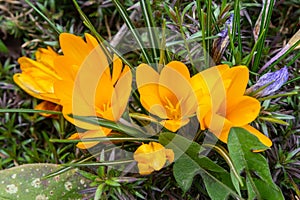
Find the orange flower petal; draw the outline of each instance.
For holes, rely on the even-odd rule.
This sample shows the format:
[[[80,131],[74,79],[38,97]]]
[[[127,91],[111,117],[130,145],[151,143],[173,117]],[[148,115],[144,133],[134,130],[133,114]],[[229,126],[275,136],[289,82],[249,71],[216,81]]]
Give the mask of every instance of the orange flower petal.
[[[177,73],[179,73],[183,78],[184,76],[184,79],[188,80],[190,79],[190,75],[189,71],[187,67],[184,63],[177,61],[174,61],[170,62],[163,68],[164,70],[166,66],[167,68],[165,69],[169,69],[170,68],[177,71]]]
[[[80,133],[79,135],[79,139],[86,139],[90,138],[105,137],[110,131],[111,130],[105,132],[101,129],[97,129],[99,130],[90,130],[83,133]],[[98,144],[100,142],[95,141],[91,142],[80,142],[75,146],[81,149],[87,149],[92,147]]]
[[[159,85],[162,87],[159,87],[159,94],[161,97],[167,97],[169,101],[171,101],[173,105],[176,105],[180,100],[187,99],[191,93],[192,89],[190,82],[190,75],[188,69],[183,63],[175,61],[173,61],[166,65],[162,70],[160,74],[159,81]],[[165,104],[169,104],[166,102],[164,98],[162,100]],[[196,103],[196,98],[195,101]]]
[[[139,174],[140,173],[142,175],[146,175],[150,174],[155,170],[147,164],[142,163],[138,163]]]
[[[220,115],[216,114],[210,115],[209,113],[205,119],[205,123],[206,125],[213,134],[222,141],[222,142],[227,143],[228,135],[231,127],[233,127],[233,124],[224,117]]]
[[[80,133],[75,133],[71,135],[68,139],[75,140],[76,139],[80,139]]]
[[[35,55],[37,62],[41,63],[51,70],[55,71],[55,75],[57,73],[54,67],[54,58],[59,55],[50,47],[47,47],[47,49],[43,48],[38,48],[38,49],[35,54]]]
[[[201,100],[204,95],[209,95],[209,88],[204,77],[202,73],[198,73],[192,77],[191,80],[191,84],[195,93],[196,93],[198,100],[201,104]]]
[[[210,102],[207,106],[211,106],[212,113],[213,112],[217,112],[220,107],[225,102],[226,96],[226,89],[222,83],[221,75],[229,69],[230,68],[226,65],[221,65],[213,67],[212,67],[201,72],[192,77],[192,81],[193,88],[197,96],[198,100],[198,104],[203,106]],[[209,97],[211,101],[207,101],[207,97]],[[202,100],[204,99],[205,101]]]
[[[64,80],[66,81],[59,80],[54,83],[54,92],[57,97],[61,100],[61,104],[65,104],[67,99],[72,99],[72,96],[73,82],[69,80]]]
[[[143,86],[149,84],[157,84],[159,80],[159,75],[153,68],[146,64],[140,64],[136,69],[136,81],[137,87],[138,89]]]
[[[43,75],[52,79],[61,79],[53,69],[53,66],[49,66],[37,61],[35,61],[26,57],[22,57],[18,59],[18,62],[20,65],[22,72],[27,73],[36,73],[43,74]],[[52,63],[56,57],[52,57],[53,61],[52,59]],[[48,62],[50,62],[49,60]]]
[[[260,102],[256,99],[251,97],[245,96],[240,96],[242,97],[237,97],[236,96],[234,100],[231,100],[236,102],[234,103],[230,102],[230,99],[229,99],[226,118],[230,121],[236,126],[243,126],[255,120],[259,113],[260,109]]]
[[[41,99],[40,92],[38,88],[39,88],[36,83],[36,82],[31,79],[32,78],[27,78],[25,74],[25,76],[20,73],[16,74],[14,74],[13,79],[16,84],[23,90],[33,97]]]
[[[25,57],[21,57],[23,58],[19,58],[19,61],[24,70],[22,70],[22,73],[15,74],[13,77],[15,83],[25,91],[32,96],[41,99],[49,101],[56,103],[60,102],[59,101],[54,93],[53,84],[56,80],[59,80],[59,76],[49,69],[47,71],[47,67],[41,63],[37,62]]]
[[[174,152],[170,149],[166,149],[160,144],[156,142],[151,142],[148,144],[143,144],[139,147],[137,149],[134,153],[134,158],[138,163],[139,172],[144,175],[149,174],[153,171],[155,170],[159,170],[165,165],[167,158],[170,162],[174,160]]]
[[[61,106],[51,102],[47,101],[44,101],[40,103],[33,109],[37,110],[41,110],[56,111],[61,111],[62,107]],[[45,117],[57,117],[57,115],[56,114],[40,113],[39,114]]]
[[[81,37],[73,35],[73,34],[66,33],[62,33],[59,37],[60,45],[64,55],[72,59],[73,64],[77,65],[81,65],[81,63],[85,60],[86,56],[90,53],[92,49],[87,45]]]
[[[31,76],[28,75],[24,73],[20,74],[14,74],[13,79],[14,81],[19,87],[30,95],[36,98],[41,99],[55,103],[59,104],[59,100],[53,91],[53,83],[50,81],[48,82],[44,79],[38,77],[35,79]]]
[[[171,120],[164,120],[159,123],[169,130],[173,132],[175,132],[180,128],[184,126],[190,121],[189,119],[185,119],[173,120],[169,119]]]
[[[180,126],[184,126],[190,120],[184,119],[189,117],[195,113],[197,109],[197,98],[194,92],[190,82],[190,74],[188,69],[185,64],[177,61],[173,61],[168,64],[163,68],[159,74],[149,66],[145,64],[141,64],[137,69],[137,82],[138,88],[140,95],[140,99],[143,106],[151,113],[160,117],[160,118],[167,119],[161,122],[168,129],[173,131],[178,130]]]
[[[227,65],[217,65],[219,66],[212,67],[205,70],[193,76],[191,81],[194,89],[195,91],[199,90],[203,90],[203,92],[201,93],[208,94],[209,94],[212,89],[220,79],[222,74],[229,69],[229,66]]]
[[[94,49],[94,48],[99,46],[99,44],[96,38],[91,35],[87,33],[83,34],[85,35],[86,41],[87,44],[90,49]]]
[[[112,82],[114,86],[119,79],[122,71],[122,69],[123,65],[121,59],[116,55],[114,55],[113,60],[113,65],[112,78]]]
[[[79,92],[81,91],[76,90],[76,92],[73,92],[73,83],[70,81],[59,81],[54,84],[55,92],[57,95],[61,100],[61,104],[63,107],[62,112],[64,116],[68,121],[77,126],[86,129],[91,130],[99,128],[97,127],[99,126],[76,120],[68,115],[72,114],[79,116],[96,116],[96,112],[95,107],[88,104],[82,96],[84,96]]]
[[[158,91],[158,87],[159,75],[153,68],[146,64],[141,64],[137,67],[136,72],[136,82],[140,96],[140,100],[144,108],[150,112],[151,113],[160,117],[161,118],[167,118],[166,112],[164,107],[161,101]]]
[[[249,71],[247,67],[245,66],[237,66],[235,67],[229,69],[231,70],[226,70],[222,75],[222,79],[225,86],[227,92],[227,96],[230,98],[231,97],[236,97],[243,96],[245,92],[246,87],[249,79]]]
[[[188,117],[196,112],[197,106],[197,99],[196,95],[193,90],[192,86],[190,82],[191,78],[187,67],[181,62],[173,61],[165,66],[162,70],[160,75],[159,82],[160,87],[159,88],[159,94],[164,105],[174,108],[168,110],[168,115],[169,119],[177,120],[183,117]]]
[[[125,66],[123,71],[127,71],[125,72],[126,73],[122,72],[122,75],[115,86],[115,89],[113,93],[112,102],[112,106],[114,118],[117,120],[119,119],[125,110],[128,102],[129,97],[131,93],[132,75],[130,70],[128,66]]]
[[[110,77],[103,73],[98,83],[96,81],[95,85],[96,87],[97,88],[93,89],[93,85],[86,84],[86,87],[90,87],[89,89],[87,88],[81,88],[82,91],[85,91],[84,96],[87,102],[91,105],[95,105],[97,108],[97,112],[105,111],[107,108],[112,106],[113,100],[113,95],[114,89],[113,84]],[[106,69],[109,70],[109,68]],[[88,77],[89,76],[85,77],[88,78]]]
[[[198,106],[197,113],[197,117],[200,124],[201,131],[202,130],[206,130],[204,129],[208,128],[208,125],[206,125],[204,118],[207,117],[209,112],[211,112],[211,100],[210,96],[203,96],[201,100],[199,100],[200,105]]]
[[[165,109],[160,99],[160,98],[158,91],[158,85],[156,84],[150,84],[142,86],[138,89],[140,94],[140,100],[144,108],[154,115],[158,116],[163,119],[167,118],[167,114]]]
[[[256,136],[265,146],[270,147],[272,146],[272,142],[269,138],[259,131],[253,127],[249,125],[244,125],[246,126],[241,127],[248,131],[252,134]]]
[[[58,74],[61,78],[63,80],[70,80],[74,81],[78,71],[79,67],[78,65],[75,65],[71,58],[70,58],[66,56],[57,56],[54,61],[54,65],[58,67],[59,67]]]
[[[165,151],[167,159],[171,164],[174,160],[175,156],[175,155],[172,149],[166,149]]]

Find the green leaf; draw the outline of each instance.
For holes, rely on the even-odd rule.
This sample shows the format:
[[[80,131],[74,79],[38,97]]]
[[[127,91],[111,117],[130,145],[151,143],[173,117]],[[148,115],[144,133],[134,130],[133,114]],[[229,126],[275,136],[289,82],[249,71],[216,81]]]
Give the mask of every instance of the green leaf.
[[[141,130],[135,129],[137,128],[127,126],[123,124],[112,121],[102,118],[96,117],[78,116],[74,115],[70,115],[70,117],[72,117],[75,119],[92,124],[98,125],[112,129],[126,134],[135,137],[147,137],[147,135]]]
[[[67,172],[53,177],[48,179],[42,179],[47,174],[57,170],[62,167],[55,164],[48,164],[44,163],[42,164],[28,164],[15,167],[5,170],[0,171],[1,182],[0,187],[0,199],[14,199],[12,200],[21,199],[81,199],[86,196],[79,194],[80,190],[86,189],[89,184],[89,180],[86,179],[78,174],[76,169],[72,169]]]
[[[203,178],[207,190],[209,194],[212,199],[226,199],[230,194],[235,197],[241,198],[234,190],[229,173],[224,169],[214,162],[207,157],[200,155],[202,147],[198,144],[179,135],[172,133],[166,132],[160,134],[159,141],[162,144],[167,148],[173,149],[175,156],[175,161],[173,173],[175,178],[177,182],[185,193],[190,187],[192,183],[194,176],[199,173]],[[216,187],[219,190],[216,193]]]
[[[166,148],[171,148],[174,152],[175,156],[175,160],[179,159],[181,156],[186,154],[190,157],[193,158],[197,158],[205,160],[207,162],[200,163],[200,167],[207,169],[214,172],[222,172],[226,171],[223,168],[216,164],[208,158],[203,156],[199,156],[200,154],[204,149],[197,143],[187,139],[184,137],[177,134],[172,133],[168,132],[163,132],[165,133],[161,133],[159,139],[159,143],[163,144]]]
[[[234,186],[234,187],[240,196],[241,196],[240,187],[240,183],[238,178],[235,174],[234,171],[233,173],[231,169],[230,173],[231,179]]]
[[[185,192],[191,187],[193,180],[194,176],[200,172],[199,167],[199,166],[195,161],[191,160],[191,158],[186,155],[182,155],[175,163],[173,169],[174,176],[180,188]]]
[[[255,191],[249,179],[247,179],[246,182],[248,197],[248,199],[251,200],[255,199],[256,196]]]
[[[0,53],[4,53],[7,54],[9,52],[8,49],[1,39],[0,40]]]
[[[121,184],[114,180],[108,179],[105,181],[106,184],[114,187],[120,187],[121,185]]]
[[[232,128],[229,135],[228,140],[228,144],[229,154],[235,167],[240,174],[245,172],[246,176],[246,183],[249,195],[252,196],[253,191],[254,191],[258,199],[271,199],[277,200],[284,199],[280,189],[276,185],[273,181],[270,173],[268,164],[265,158],[261,154],[252,152],[252,150],[261,150],[266,148],[258,139],[258,138],[251,134],[243,128]]]
[[[103,190],[105,186],[104,182],[103,184],[101,184],[98,186],[94,196],[94,200],[98,200],[101,199],[102,193],[103,195]]]
[[[229,188],[221,181],[217,181],[214,177],[209,175],[206,173],[201,173],[202,176],[208,193],[212,200],[218,200],[227,199],[228,197],[232,192],[233,195],[231,188]],[[239,200],[241,197],[240,198],[237,194],[236,196]]]

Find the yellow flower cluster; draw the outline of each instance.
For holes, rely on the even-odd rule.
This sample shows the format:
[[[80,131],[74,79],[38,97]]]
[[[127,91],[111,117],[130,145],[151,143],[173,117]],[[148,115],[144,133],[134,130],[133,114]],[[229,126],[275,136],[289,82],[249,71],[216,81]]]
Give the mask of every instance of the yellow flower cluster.
[[[66,33],[62,33],[59,38],[62,55],[55,53],[51,48],[38,50],[36,54],[36,61],[23,57],[18,60],[21,66],[22,73],[14,74],[14,81],[29,94],[35,97],[46,101],[39,105],[37,109],[52,109],[48,102],[61,107],[63,115],[67,120],[86,131],[82,133],[75,133],[69,138],[74,139],[102,137],[111,134],[111,129],[94,125],[74,119],[69,115],[88,116],[95,116],[114,121],[118,121],[125,110],[131,92],[132,76],[131,70],[114,54],[111,68],[105,54],[94,37],[88,34],[85,35],[85,41],[80,37]],[[245,92],[249,76],[248,68],[244,66],[229,67],[228,65],[219,65],[200,72],[192,77],[186,65],[178,61],[172,61],[164,66],[160,72],[155,71],[152,67],[146,64],[140,64],[136,69],[136,82],[142,106],[150,113],[160,119],[160,124],[170,131],[175,132],[189,123],[191,117],[196,114],[200,125],[201,130],[209,130],[213,133],[222,141],[226,143],[228,136],[231,127],[241,127],[253,134],[266,146],[272,146],[271,140],[254,128],[249,125],[258,115],[260,110],[260,102],[252,97],[246,96]],[[167,160],[171,163],[174,159],[174,152],[170,149],[166,149],[160,144],[153,141],[148,144],[143,144],[134,152],[134,158],[137,162],[141,174],[148,174],[163,167]],[[94,146],[98,142],[79,142],[76,147],[84,149]]]
[[[269,147],[273,144],[270,139],[248,124],[258,116],[260,109],[260,104],[257,99],[244,95],[249,77],[249,72],[247,66],[238,66],[231,68],[227,65],[221,65],[210,68],[199,73],[191,77],[188,69],[183,63],[176,61],[172,61],[165,66],[160,73],[156,72],[153,68],[145,64],[138,65],[136,72],[136,79],[142,105],[152,114],[157,116],[162,119],[161,123],[168,129],[174,132],[189,122],[189,118],[196,112],[202,130],[208,129],[218,137],[222,141],[226,143],[228,136],[231,127],[241,127],[253,134],[264,144]]]
[[[118,121],[125,110],[131,90],[132,75],[128,66],[123,66],[122,61],[116,56],[114,56],[113,63],[113,69],[111,73],[106,56],[100,47],[96,39],[92,36],[88,34],[85,35],[86,42],[80,37],[67,33],[62,33],[59,38],[61,48],[64,55],[57,55],[51,48],[45,49],[39,49],[36,55],[36,61],[23,57],[18,60],[21,66],[22,74],[14,74],[14,81],[24,90],[29,94],[37,98],[52,102],[62,106],[62,113],[67,120],[79,127],[88,130],[83,133],[75,133],[69,139],[81,139],[108,136],[112,130],[110,129],[82,122],[71,117],[70,114],[80,116],[95,116],[114,121]],[[89,148],[97,144],[97,142],[79,142],[76,147],[84,149]],[[49,107],[40,106],[37,108],[47,110]]]

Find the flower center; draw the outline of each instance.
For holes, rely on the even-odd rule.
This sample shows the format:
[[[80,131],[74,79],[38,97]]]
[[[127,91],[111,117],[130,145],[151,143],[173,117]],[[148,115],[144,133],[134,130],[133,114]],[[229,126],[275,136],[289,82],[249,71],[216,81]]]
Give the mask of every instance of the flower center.
[[[99,117],[103,117],[105,112],[109,110],[111,107],[111,102],[106,102],[108,103],[105,103],[101,105],[96,107],[96,111]]]
[[[182,100],[178,101],[175,106],[172,103],[168,98],[169,97],[165,97],[165,99],[167,103],[164,107],[165,107],[167,111],[167,115],[168,115],[170,119],[179,119],[181,118],[180,105]]]

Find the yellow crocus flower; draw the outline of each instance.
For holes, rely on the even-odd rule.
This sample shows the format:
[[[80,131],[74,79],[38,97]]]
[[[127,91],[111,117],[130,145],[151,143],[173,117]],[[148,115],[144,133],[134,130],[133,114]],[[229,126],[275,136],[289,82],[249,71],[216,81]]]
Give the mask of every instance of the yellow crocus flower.
[[[255,120],[259,113],[260,109],[260,102],[255,98],[244,95],[249,78],[249,69],[245,66],[238,66],[230,68],[226,65],[220,65],[208,69],[193,76],[191,81],[198,98],[199,105],[197,115],[202,130],[207,128],[219,138],[223,142],[227,143],[228,135],[231,127],[241,127],[247,130],[254,135],[265,145],[269,147],[272,145],[271,140],[262,133],[248,124]]]
[[[139,147],[137,149],[134,153],[134,158],[138,163],[139,173],[142,175],[146,175],[152,173],[154,170],[157,171],[164,167],[167,160],[171,163],[174,161],[174,153],[172,149],[166,149],[159,143],[155,142],[151,142],[148,144],[143,144]]]
[[[87,123],[75,119],[69,116],[70,114],[80,116],[95,116],[114,121],[118,121],[125,110],[131,90],[131,85],[132,77],[131,72],[128,66],[123,66],[122,61],[115,55],[113,59],[112,74],[106,56],[100,47],[96,39],[89,34],[85,34],[86,42],[81,37],[66,33],[62,33],[59,38],[63,55],[57,57],[54,62],[55,66],[60,66],[59,74],[62,79],[54,83],[54,87],[55,93],[59,98],[63,107],[62,111],[65,118],[72,123],[79,127],[88,130],[84,133],[77,133],[71,136],[71,138],[87,138],[102,137],[108,135],[112,130]],[[77,148],[90,148],[99,142],[81,142],[77,144]]]
[[[140,99],[141,103],[146,110],[162,119],[161,124],[166,128],[174,132],[189,122],[189,117],[195,113],[197,108],[197,101],[190,83],[190,74],[186,65],[178,61],[172,61],[163,67],[160,74],[147,64],[140,64],[136,70],[136,78],[138,90],[140,94]]]
[[[49,47],[47,49],[43,48],[39,48],[35,54],[36,60],[33,60],[29,58],[24,56],[18,59],[22,73],[16,73],[13,77],[14,82],[21,88],[30,95],[36,98],[46,100],[35,107],[35,109],[46,110],[58,110],[62,109],[58,105],[60,102],[59,98],[54,94],[54,82],[61,79],[57,72],[59,71],[54,65],[54,59],[59,55]],[[45,116],[50,116],[52,115],[46,114],[42,114]]]

